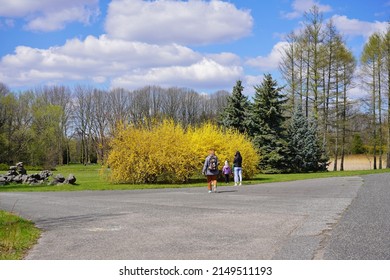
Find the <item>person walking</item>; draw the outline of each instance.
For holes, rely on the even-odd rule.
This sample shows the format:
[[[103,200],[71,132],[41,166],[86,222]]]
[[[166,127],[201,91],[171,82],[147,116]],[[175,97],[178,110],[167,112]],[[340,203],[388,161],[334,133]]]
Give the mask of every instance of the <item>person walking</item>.
[[[216,155],[214,150],[210,150],[208,156],[206,157],[202,171],[202,175],[203,174],[207,177],[208,191],[210,194],[212,191],[216,192],[217,186],[217,177],[219,173],[218,166],[218,159]]]
[[[224,174],[225,182],[227,184],[229,183],[230,175],[232,172],[232,171],[227,160],[226,160],[224,165],[222,169],[222,173]]]
[[[235,186],[240,185],[241,187],[242,183],[242,157],[239,151],[238,150],[235,154],[233,163],[234,169],[234,178]]]

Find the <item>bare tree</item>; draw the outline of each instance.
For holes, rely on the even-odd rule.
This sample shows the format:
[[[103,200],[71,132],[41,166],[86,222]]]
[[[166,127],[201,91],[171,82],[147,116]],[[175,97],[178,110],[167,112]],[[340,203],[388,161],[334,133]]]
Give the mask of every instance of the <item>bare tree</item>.
[[[93,99],[92,101],[93,88],[79,85],[74,88],[74,116],[73,118],[75,123],[74,128],[74,136],[80,140],[80,163],[86,164],[91,162],[92,138],[93,107]]]

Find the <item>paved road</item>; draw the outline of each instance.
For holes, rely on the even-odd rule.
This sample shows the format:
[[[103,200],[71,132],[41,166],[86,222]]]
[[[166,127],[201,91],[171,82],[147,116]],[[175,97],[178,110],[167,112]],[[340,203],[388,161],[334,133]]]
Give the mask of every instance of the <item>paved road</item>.
[[[359,239],[351,239],[356,229],[353,224],[348,226],[348,220],[359,224],[359,231],[365,228],[354,216],[353,210],[361,211],[366,203],[377,203],[376,207],[370,206],[377,214],[379,208],[384,209],[379,219],[373,221],[368,213],[366,218],[375,234],[379,233],[383,235],[382,226],[389,230],[389,188],[385,188],[390,180],[390,176],[386,174],[364,177],[368,184],[379,182],[384,186],[371,190],[371,185],[364,185],[361,177],[332,178],[238,187],[219,187],[219,193],[208,194],[204,188],[122,191],[31,193],[0,193],[0,208],[13,211],[34,221],[36,225],[44,230],[42,237],[26,258],[31,259],[230,259],[284,259],[361,258],[361,248],[352,253],[348,251],[343,255],[338,254],[341,243],[347,247],[354,247]],[[367,247],[373,248],[367,258],[381,258],[390,259],[389,250],[383,251],[389,244],[389,236],[375,238]],[[368,191],[372,198],[366,198]]]
[[[356,197],[348,208],[339,222],[334,228],[325,248],[324,258],[329,259],[364,260],[378,260],[376,259],[390,260],[390,178],[389,174],[372,175],[364,176],[364,186],[359,191]]]

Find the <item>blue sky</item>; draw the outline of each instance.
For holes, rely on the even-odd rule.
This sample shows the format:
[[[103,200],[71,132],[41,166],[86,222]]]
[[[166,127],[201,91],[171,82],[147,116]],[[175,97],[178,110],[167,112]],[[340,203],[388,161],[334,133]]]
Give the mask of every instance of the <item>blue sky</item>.
[[[285,43],[285,35],[300,28],[303,19],[303,13],[316,4],[324,14],[324,22],[332,18],[337,28],[344,36],[348,47],[359,57],[365,41],[373,32],[385,30],[390,17],[390,0],[343,0],[275,0],[271,1],[251,0],[216,0],[212,1],[198,0],[181,1],[173,0],[148,1],[138,0],[12,0],[0,0],[0,81],[15,91],[46,85],[70,85],[83,84],[105,89],[119,87],[134,89],[149,85],[188,87],[201,92],[212,93],[220,89],[231,90],[236,80],[241,79],[249,96],[254,85],[260,84],[264,73],[270,73],[279,80],[277,68],[280,58],[280,51]]]

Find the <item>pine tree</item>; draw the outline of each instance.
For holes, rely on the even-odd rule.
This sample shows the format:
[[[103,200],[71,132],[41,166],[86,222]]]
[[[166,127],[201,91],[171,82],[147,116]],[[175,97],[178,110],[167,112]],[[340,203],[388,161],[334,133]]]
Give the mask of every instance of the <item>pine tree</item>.
[[[248,97],[243,95],[243,91],[244,87],[243,88],[242,83],[239,79],[233,89],[232,95],[228,97],[227,105],[222,113],[218,122],[221,125],[226,128],[232,128],[236,129],[241,133],[245,133],[247,130],[248,110],[252,104],[248,101]]]
[[[254,101],[250,115],[250,122],[248,126],[249,130],[249,134],[253,137],[253,141],[260,153],[261,159],[259,166],[264,172],[270,172],[275,173],[284,172],[287,166],[286,161],[287,145],[285,138],[283,125],[285,118],[283,115],[284,105],[286,101],[281,93],[282,88],[278,87],[277,83],[270,74],[266,74],[261,85],[255,87],[256,92],[254,97]]]
[[[328,159],[321,147],[319,143],[317,132],[317,124],[314,119],[308,120],[303,114],[302,107],[298,106],[293,115],[291,123],[288,130],[288,144],[290,168],[292,172],[299,172],[322,171],[326,170]]]

